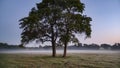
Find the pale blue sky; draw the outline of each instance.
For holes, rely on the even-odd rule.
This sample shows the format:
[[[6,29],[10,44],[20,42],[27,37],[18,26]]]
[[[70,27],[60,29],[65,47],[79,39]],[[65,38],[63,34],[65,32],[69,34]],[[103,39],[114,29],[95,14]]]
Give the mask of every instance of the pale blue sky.
[[[91,22],[92,26],[92,33],[91,38],[84,40],[83,35],[78,35],[79,39],[80,39],[81,43],[89,43],[87,44],[94,43],[99,43],[97,44],[105,43],[112,44],[118,42],[120,43],[120,0],[81,0],[85,5],[86,9],[85,7],[84,15],[85,14],[88,16],[92,17],[93,21]],[[20,44],[20,39],[21,29],[20,31],[19,26],[20,28],[18,20],[28,15],[29,12],[31,8],[37,6],[34,4],[41,2],[41,0],[0,0],[0,42],[5,42],[11,44]]]

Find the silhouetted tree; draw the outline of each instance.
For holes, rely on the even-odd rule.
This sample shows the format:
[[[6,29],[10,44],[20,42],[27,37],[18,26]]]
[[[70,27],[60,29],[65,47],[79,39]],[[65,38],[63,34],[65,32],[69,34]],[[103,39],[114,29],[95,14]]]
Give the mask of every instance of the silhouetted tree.
[[[120,43],[115,43],[112,47],[111,45],[111,49],[114,50],[120,50]]]
[[[58,38],[60,42],[64,44],[64,52],[63,56],[65,57],[66,55],[66,51],[68,43],[68,42],[73,41],[71,42],[75,43],[79,42],[77,38],[75,37],[75,33],[80,33],[78,34],[85,33],[86,37],[90,37],[91,33],[91,29],[90,24],[91,18],[86,16],[82,14],[84,9],[84,4],[79,1],[81,0],[42,0],[42,2],[37,4],[37,7],[32,9],[29,14],[29,16],[21,19],[20,22],[21,27],[19,27],[23,29],[23,31],[21,35],[22,41],[21,39],[22,44],[26,44],[34,40],[38,42],[38,41],[43,43],[47,41],[50,41],[52,45],[52,49],[53,51],[52,56],[55,57],[56,55],[56,43]]]
[[[85,49],[89,49],[89,45],[87,44],[83,44],[83,48]]]
[[[63,2],[62,4],[63,8],[63,12],[62,15],[63,15],[62,19],[63,17],[62,21],[63,23],[61,24],[63,24],[61,28],[60,27],[61,32],[60,36],[60,40],[64,45],[64,52],[63,57],[66,57],[66,53],[68,42],[72,42],[71,41],[74,43],[78,43],[80,41],[76,38],[75,33],[82,34],[80,33],[85,33],[86,37],[90,37],[91,33],[91,26],[90,21],[93,20],[89,17],[86,17],[88,16],[82,14],[85,7],[83,3],[82,4],[80,0],[62,0]]]
[[[91,49],[97,49],[97,50],[101,47],[97,44],[91,44],[87,47]]]
[[[18,45],[20,48],[24,48],[24,46],[25,45],[22,44]]]
[[[0,48],[5,48],[9,47],[7,43],[1,43],[0,41]]]
[[[111,45],[107,44],[101,44],[101,47],[105,49],[110,49],[111,47]]]
[[[30,12],[28,17],[25,17],[20,20],[20,23],[21,27],[19,28],[23,29],[21,36],[22,40],[21,39],[22,44],[26,44],[32,41],[40,42],[44,43],[45,42],[50,41],[52,45],[52,51],[53,49],[52,53],[53,51],[52,56],[55,57],[56,55],[56,41],[58,37],[59,31],[59,29],[58,29],[60,25],[61,22],[59,22],[61,19],[61,12],[62,14],[61,10],[62,12],[61,7],[61,0],[42,0],[42,2],[37,4],[37,7],[36,8],[32,8],[32,10]]]
[[[79,43],[75,44],[75,46],[80,47],[82,47],[82,43]]]
[[[5,43],[0,42],[0,49],[5,48],[9,48],[7,49],[12,48],[19,48],[18,45],[12,45]]]

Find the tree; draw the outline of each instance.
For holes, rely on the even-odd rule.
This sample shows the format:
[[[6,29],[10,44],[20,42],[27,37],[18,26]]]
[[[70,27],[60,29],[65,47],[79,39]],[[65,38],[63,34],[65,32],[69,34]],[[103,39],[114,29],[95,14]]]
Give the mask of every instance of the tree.
[[[110,47],[112,48],[110,49],[115,50],[120,50],[120,43],[116,43]]]
[[[23,48],[25,47],[21,44],[17,46],[21,47],[19,48]]]
[[[22,44],[26,44],[32,41],[41,42],[43,43],[46,42],[50,41],[52,45],[52,49],[53,51],[52,56],[55,57],[56,55],[56,41],[58,37],[59,31],[58,32],[59,28],[58,30],[59,24],[61,22],[59,22],[61,18],[60,19],[61,15],[61,11],[59,1],[61,0],[42,0],[42,2],[37,4],[37,5],[36,9],[35,7],[31,9],[31,10],[28,17],[25,17],[20,20],[20,23],[21,27],[19,28],[23,29],[21,36],[22,40],[21,39]]]
[[[88,49],[95,49],[97,50],[101,47],[97,44],[93,44],[95,43],[88,45]]]
[[[84,4],[79,1],[81,0],[61,0],[63,1],[62,6],[63,7],[62,12],[63,10],[62,15],[63,15],[62,18],[62,23],[63,21],[62,25],[63,24],[61,28],[58,30],[62,30],[59,32],[61,32],[60,35],[60,40],[62,44],[63,42],[64,46],[64,52],[63,57],[66,57],[66,53],[68,42],[69,42],[73,41],[71,42],[75,43],[80,41],[76,38],[75,34],[78,33],[78,34],[85,33],[87,39],[87,37],[90,37],[91,33],[91,26],[90,21],[92,21],[92,20],[91,18],[86,16],[87,15],[83,15],[83,11],[85,7],[84,8]]]
[[[111,47],[111,45],[107,44],[101,44],[101,47],[105,49],[110,49]]]
[[[55,57],[56,55],[56,44],[58,41],[64,44],[65,49],[64,52],[64,58],[66,55],[66,51],[68,43],[68,42],[73,41],[71,42],[76,43],[80,41],[75,37],[75,33],[85,33],[86,37],[90,37],[91,31],[90,24],[91,18],[86,16],[87,15],[82,15],[84,8],[84,4],[82,3],[78,0],[42,0],[42,2],[37,4],[37,7],[32,8],[30,12],[28,17],[25,17],[20,20],[21,29],[23,29],[23,31],[21,35],[22,40],[21,41],[23,45],[28,43],[32,41],[40,42],[44,43],[45,42],[50,41],[52,45],[52,49],[53,51],[52,56]]]

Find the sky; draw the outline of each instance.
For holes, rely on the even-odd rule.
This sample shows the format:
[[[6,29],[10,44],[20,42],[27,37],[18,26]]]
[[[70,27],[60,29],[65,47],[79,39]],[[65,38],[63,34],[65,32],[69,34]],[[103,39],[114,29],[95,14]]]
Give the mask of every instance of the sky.
[[[92,31],[91,38],[84,39],[84,35],[77,35],[81,43],[85,43],[89,44],[93,43],[100,44],[105,43],[109,44],[120,43],[120,0],[81,0],[81,2],[85,4],[85,9],[84,14],[92,18],[91,25]],[[19,22],[20,24],[19,20],[24,17],[28,16],[29,11],[30,13],[31,8],[36,6],[36,2],[37,3],[41,2],[41,0],[0,0],[0,42],[2,42],[10,44],[20,44],[21,36],[22,35],[20,35],[22,31],[19,27],[20,27]]]

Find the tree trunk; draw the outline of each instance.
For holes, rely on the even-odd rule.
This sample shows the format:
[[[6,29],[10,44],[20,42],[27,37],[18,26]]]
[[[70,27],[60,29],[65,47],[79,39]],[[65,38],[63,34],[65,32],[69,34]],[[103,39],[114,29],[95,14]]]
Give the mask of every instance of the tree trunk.
[[[66,57],[67,49],[67,43],[65,43],[64,50],[63,57]]]
[[[56,45],[54,41],[52,41],[52,56],[55,57],[56,55]]]
[[[56,55],[56,41],[55,43],[56,40],[54,38],[55,34],[54,33],[53,25],[51,25],[52,35],[51,39],[52,39],[51,43],[52,41],[52,56],[55,57]]]

